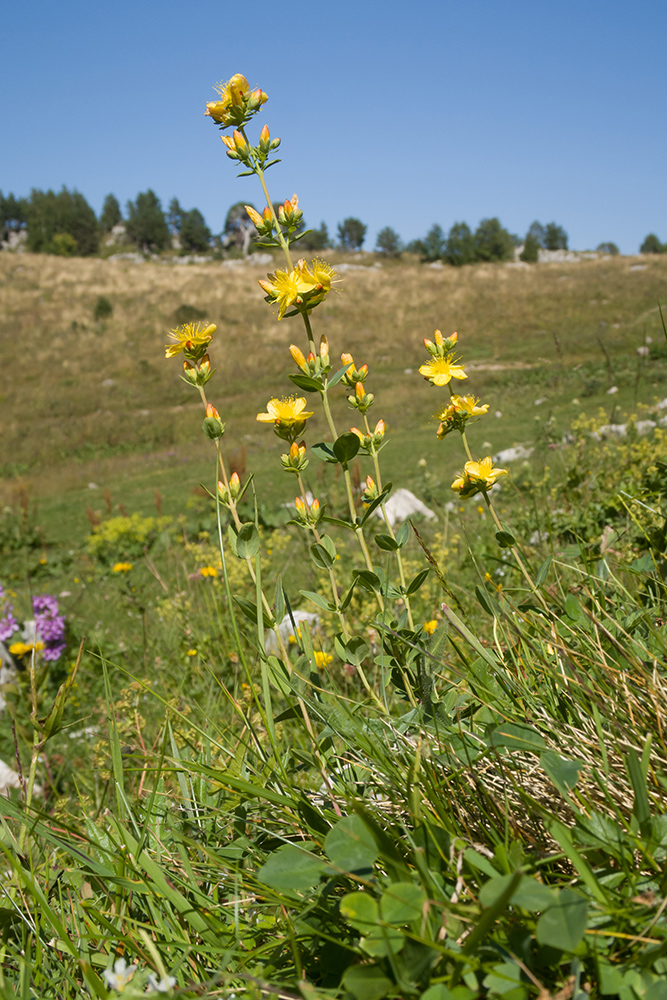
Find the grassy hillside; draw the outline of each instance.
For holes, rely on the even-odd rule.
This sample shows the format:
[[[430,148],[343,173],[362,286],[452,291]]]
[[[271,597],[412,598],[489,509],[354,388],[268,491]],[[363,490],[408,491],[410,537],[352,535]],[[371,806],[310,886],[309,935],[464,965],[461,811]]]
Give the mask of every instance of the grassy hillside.
[[[6,375],[0,394],[0,488],[7,499],[21,484],[61,521],[63,511],[90,503],[89,481],[108,489],[134,509],[150,504],[157,486],[166,504],[182,502],[183,490],[211,474],[210,450],[198,431],[201,416],[195,394],[179,380],[180,362],[165,362],[163,346],[180,306],[194,307],[219,326],[211,360],[218,369],[213,397],[228,425],[225,445],[243,463],[283,500],[291,485],[278,475],[276,439],[254,419],[269,397],[287,393],[288,343],[303,340],[300,322],[276,320],[255,281],[268,270],[254,265],[168,265],[0,254],[0,353]],[[380,392],[374,413],[386,417],[392,437],[385,454],[390,471],[406,486],[417,475],[419,458],[442,461],[443,452],[433,433],[434,396],[415,371],[423,359],[422,337],[458,329],[472,375],[468,385],[480,395],[492,394],[492,408],[503,415],[485,423],[479,446],[488,441],[494,450],[538,438],[545,424],[553,438],[580,412],[606,407],[612,422],[622,410],[665,395],[662,336],[656,303],[667,300],[667,261],[659,257],[624,258],[522,267],[487,265],[454,269],[399,262],[379,266],[331,255],[343,265],[339,296],[332,295],[315,315],[316,332],[326,332],[335,355],[346,349],[371,366],[372,389]],[[101,295],[110,300],[114,313],[105,321],[94,320],[95,304]],[[643,365],[635,350],[652,337],[651,358]],[[347,405],[340,389],[339,418],[346,422]],[[311,442],[325,432],[314,420]],[[620,389],[615,396],[605,394],[612,384]]]

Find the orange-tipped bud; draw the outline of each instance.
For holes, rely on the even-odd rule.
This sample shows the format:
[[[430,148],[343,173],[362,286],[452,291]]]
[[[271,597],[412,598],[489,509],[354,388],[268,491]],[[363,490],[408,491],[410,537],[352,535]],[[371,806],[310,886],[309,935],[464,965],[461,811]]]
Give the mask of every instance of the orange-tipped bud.
[[[304,516],[306,510],[304,501],[298,496],[295,500],[295,506],[298,514]]]
[[[444,339],[440,330],[436,330],[434,334],[434,339],[436,344],[441,347],[444,342]]]
[[[219,480],[217,485],[217,489],[218,493],[222,499],[227,497],[227,490],[223,482]]]
[[[374,433],[380,436],[384,436],[386,428],[384,420],[380,419],[377,423],[375,427]]]
[[[248,149],[248,145],[246,140],[239,130],[234,130],[233,135],[234,145],[237,151],[244,152]]]
[[[300,349],[295,345],[290,345],[289,350],[291,357],[298,367],[307,372],[308,368],[305,357]]]
[[[433,342],[429,339],[427,338],[423,338],[423,343],[427,350],[429,350],[434,346]]]
[[[349,432],[353,433],[363,442],[365,435],[363,431],[356,427],[351,427]]]
[[[264,143],[268,143],[270,140],[270,132],[267,124],[264,125],[260,133],[260,140]]]
[[[240,480],[239,476],[237,472],[233,472],[230,479],[230,485],[232,488],[240,486]]]
[[[315,356],[313,352],[311,350],[308,355],[308,361],[311,362],[315,360]]]
[[[311,512],[316,513],[318,512],[320,508],[320,504],[318,499],[314,498],[310,506],[311,510]]]
[[[222,135],[221,138],[222,141],[229,150],[233,151],[235,148],[234,140],[229,136]]]
[[[457,332],[453,332],[448,339],[452,345],[456,343],[458,340],[458,334]]]
[[[354,366],[353,356],[348,353],[342,353],[341,356],[341,361],[343,365],[349,365]]]
[[[355,393],[358,399],[362,399],[365,395],[365,391],[362,382],[357,382],[355,388]]]
[[[264,220],[267,221],[272,220],[273,218],[272,210],[268,206],[264,208],[262,215]]]
[[[261,226],[263,223],[263,218],[252,206],[246,205],[245,208],[246,212],[255,226]]]
[[[298,460],[300,455],[300,450],[299,445],[295,442],[293,442],[290,447],[290,458],[294,461]]]
[[[376,483],[370,475],[367,475],[366,480],[366,488],[369,490],[376,490]]]
[[[206,409],[206,417],[209,418],[211,417],[215,419],[220,420],[220,416],[218,411],[217,411],[216,407],[209,403],[208,402]]]
[[[364,363],[359,370],[359,372],[363,372],[366,376],[368,373],[368,364]]]
[[[268,100],[268,95],[259,88],[253,92],[252,96],[257,102],[260,106]]]

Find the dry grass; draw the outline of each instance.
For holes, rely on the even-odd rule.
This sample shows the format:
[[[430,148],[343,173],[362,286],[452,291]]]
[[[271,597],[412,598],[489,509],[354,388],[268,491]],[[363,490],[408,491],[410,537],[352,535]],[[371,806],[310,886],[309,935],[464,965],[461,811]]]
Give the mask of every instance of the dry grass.
[[[204,441],[193,449],[199,410],[192,390],[178,380],[179,361],[165,362],[162,351],[177,308],[185,303],[203,311],[220,329],[211,354],[218,371],[211,395],[229,423],[230,448],[246,443],[249,453],[273,445],[255,424],[254,415],[270,395],[287,391],[288,343],[304,341],[299,321],[276,322],[255,281],[267,270],[254,265],[223,267],[216,263],[180,267],[148,263],[0,254],[0,341],[5,378],[0,396],[1,445],[0,464],[7,476],[48,477],[54,490],[80,483],[89,473],[88,463],[135,455],[135,463],[170,452],[194,456],[207,454]],[[438,327],[447,332],[458,328],[467,360],[478,373],[474,388],[480,392],[486,373],[520,370],[521,366],[603,359],[596,338],[601,336],[610,355],[633,354],[647,332],[659,337],[657,302],[667,288],[667,259],[642,258],[645,270],[631,270],[637,260],[624,258],[523,268],[492,265],[437,269],[399,261],[383,267],[345,270],[341,297],[333,295],[315,314],[315,331],[326,332],[336,356],[345,348],[383,377],[383,416],[424,426],[434,404],[422,384],[402,376],[406,368],[416,368],[424,356],[420,339]],[[113,303],[113,314],[107,322],[95,322],[93,312],[98,295]]]

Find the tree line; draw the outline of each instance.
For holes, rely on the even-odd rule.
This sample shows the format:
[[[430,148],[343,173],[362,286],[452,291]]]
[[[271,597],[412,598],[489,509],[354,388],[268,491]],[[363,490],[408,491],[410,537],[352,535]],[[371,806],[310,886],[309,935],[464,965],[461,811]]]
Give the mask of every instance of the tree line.
[[[102,240],[117,235],[118,242],[126,242],[145,252],[159,252],[174,248],[184,253],[203,253],[213,250],[245,254],[260,247],[255,245],[256,231],[245,210],[245,202],[238,202],[230,207],[221,233],[214,236],[198,208],[184,209],[174,196],[165,212],[155,192],[149,189],[127,202],[124,215],[117,197],[107,194],[99,218],[80,192],[64,187],[58,192],[33,189],[29,197],[0,194],[0,243],[11,243],[12,234],[25,233],[25,247],[32,252],[87,256],[99,253]],[[404,252],[418,255],[423,262],[441,261],[454,266],[514,259],[516,247],[522,246],[520,259],[527,262],[537,261],[540,250],[568,250],[568,236],[564,228],[554,222],[543,225],[537,221],[532,224],[523,239],[511,233],[495,217],[483,219],[474,231],[464,222],[455,222],[446,234],[439,224],[434,224],[424,237],[404,243],[393,228],[386,226],[377,233],[375,251],[386,257],[398,257]],[[301,222],[301,247],[307,251],[318,251],[333,247],[354,252],[362,249],[368,227],[358,218],[348,217],[337,225],[337,240],[331,239],[325,222],[310,230]],[[651,232],[639,247],[642,254],[667,253],[667,247]],[[612,242],[605,242],[596,247],[601,253],[618,254],[618,247]]]

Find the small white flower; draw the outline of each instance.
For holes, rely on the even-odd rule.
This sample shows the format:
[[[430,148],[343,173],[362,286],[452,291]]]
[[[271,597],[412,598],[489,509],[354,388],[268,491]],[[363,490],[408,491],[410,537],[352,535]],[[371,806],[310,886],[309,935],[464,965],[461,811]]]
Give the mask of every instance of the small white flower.
[[[125,987],[132,977],[136,969],[136,965],[134,964],[128,967],[124,958],[119,958],[114,964],[113,971],[107,969],[102,973],[108,987],[118,992],[123,992]]]
[[[176,984],[176,978],[171,976],[162,977],[159,981],[151,974],[148,977],[148,984],[152,990],[161,993],[168,993]]]

